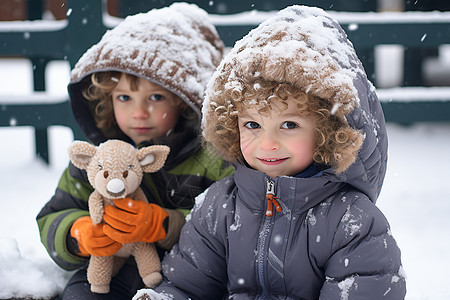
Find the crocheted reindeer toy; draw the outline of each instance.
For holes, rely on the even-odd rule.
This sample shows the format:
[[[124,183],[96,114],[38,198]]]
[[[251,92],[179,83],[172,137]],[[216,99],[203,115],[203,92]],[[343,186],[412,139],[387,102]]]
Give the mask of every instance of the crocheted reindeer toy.
[[[143,177],[143,172],[150,173],[158,171],[164,164],[170,150],[168,146],[158,145],[137,149],[128,143],[118,140],[109,140],[97,147],[86,142],[76,140],[69,148],[70,161],[78,168],[86,170],[89,182],[95,189],[89,197],[89,211],[92,221],[95,225],[102,222],[105,205],[114,205],[113,199],[131,198],[135,200],[147,201],[146,197],[141,188],[139,187]],[[97,293],[108,293],[110,289],[110,283],[111,279],[123,265],[125,259],[131,255],[135,257],[140,276],[148,287],[154,287],[161,282],[161,263],[154,245],[150,243],[137,242],[124,244],[118,252],[112,256],[104,257],[91,256],[87,272],[88,280],[91,285],[91,291]]]

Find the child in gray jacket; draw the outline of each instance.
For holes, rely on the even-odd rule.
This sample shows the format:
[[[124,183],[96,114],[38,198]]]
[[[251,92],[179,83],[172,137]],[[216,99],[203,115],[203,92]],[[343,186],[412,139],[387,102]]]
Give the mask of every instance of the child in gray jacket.
[[[133,299],[185,299],[189,297],[195,299],[404,299],[406,289],[399,249],[393,237],[387,220],[375,204],[384,180],[387,160],[387,140],[385,123],[380,103],[351,44],[339,24],[321,9],[302,6],[292,6],[271,17],[238,42],[221,63],[208,85],[203,110],[203,133],[205,140],[213,145],[223,157],[237,166],[234,174],[214,184],[198,198],[188,221],[183,227],[180,240],[163,262],[165,281],[154,290],[140,290]]]

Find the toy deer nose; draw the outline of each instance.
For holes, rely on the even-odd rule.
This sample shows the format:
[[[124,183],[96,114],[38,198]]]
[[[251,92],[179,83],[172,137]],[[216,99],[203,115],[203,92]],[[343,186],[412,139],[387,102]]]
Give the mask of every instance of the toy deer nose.
[[[122,180],[115,178],[111,180],[110,180],[107,185],[107,190],[112,193],[118,193],[122,192],[125,188],[125,186]]]

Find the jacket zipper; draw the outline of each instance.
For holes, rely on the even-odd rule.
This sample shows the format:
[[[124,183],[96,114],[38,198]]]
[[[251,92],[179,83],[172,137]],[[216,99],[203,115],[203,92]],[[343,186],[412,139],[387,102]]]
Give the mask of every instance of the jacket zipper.
[[[275,190],[275,185],[273,181],[268,179],[267,178],[266,198],[267,203],[266,216],[268,217],[272,217],[273,215],[273,207],[274,205],[277,212],[281,212],[283,210],[282,209],[280,205],[277,201],[278,197],[275,197],[275,193],[274,188]]]
[[[276,199],[279,199],[275,195],[275,184],[273,180],[267,179],[266,196],[267,205],[266,212],[266,216],[259,236],[258,249],[258,262],[257,266],[258,272],[258,277],[260,285],[262,292],[259,298],[261,299],[265,299],[268,293],[266,285],[265,276],[265,270],[267,263],[267,257],[269,245],[268,240],[269,234],[274,221],[272,217],[274,213],[273,210],[274,205],[277,212],[283,211],[281,207]]]

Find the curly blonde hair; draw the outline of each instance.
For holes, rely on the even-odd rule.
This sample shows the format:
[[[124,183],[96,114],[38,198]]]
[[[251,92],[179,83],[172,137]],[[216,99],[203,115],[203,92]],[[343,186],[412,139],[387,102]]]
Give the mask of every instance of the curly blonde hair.
[[[316,139],[317,143],[313,157],[314,162],[333,167],[336,173],[340,173],[346,170],[355,160],[363,139],[359,131],[351,128],[343,115],[334,113],[332,102],[306,93],[301,89],[289,83],[265,80],[261,77],[254,77],[254,80],[241,81],[236,85],[224,83],[220,92],[215,93],[209,104],[204,121],[203,135],[206,142],[211,144],[226,160],[233,162],[238,161],[243,163],[244,159],[240,147],[240,138],[238,124],[238,114],[247,108],[256,107],[261,114],[265,114],[271,109],[275,101],[284,105],[284,109],[288,108],[287,99],[293,99],[297,106],[299,115],[310,118],[314,121],[316,128]]]
[[[82,92],[83,96],[88,100],[93,102],[95,119],[98,128],[105,129],[113,127],[117,125],[114,114],[112,100],[111,96],[113,91],[122,75],[125,75],[130,83],[130,88],[134,91],[138,89],[139,77],[126,73],[114,71],[110,71],[106,72],[98,72],[91,74],[91,76],[84,79],[91,82]],[[174,100],[170,100],[172,106],[179,106],[180,111],[180,115],[187,119],[192,119],[196,118],[196,114],[180,97],[175,97]]]

